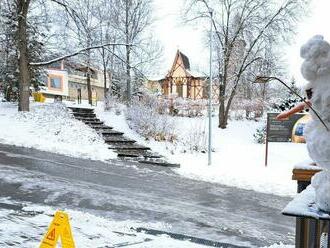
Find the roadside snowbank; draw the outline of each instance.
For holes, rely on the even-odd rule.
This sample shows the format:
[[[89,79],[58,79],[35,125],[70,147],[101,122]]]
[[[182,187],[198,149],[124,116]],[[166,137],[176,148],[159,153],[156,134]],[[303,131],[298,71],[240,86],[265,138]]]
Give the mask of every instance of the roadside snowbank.
[[[261,124],[254,121],[231,121],[227,129],[222,130],[217,127],[217,117],[213,117],[213,144],[214,152],[212,153],[213,161],[211,166],[207,165],[208,157],[206,153],[190,152],[186,145],[189,140],[195,138],[190,136],[196,129],[207,132],[208,123],[206,118],[194,118],[172,117],[175,122],[175,128],[178,135],[178,143],[174,144],[167,142],[159,142],[152,140],[146,140],[128,127],[124,114],[118,115],[111,111],[105,113],[100,106],[97,110],[98,117],[117,130],[125,133],[125,135],[136,140],[140,143],[151,147],[155,151],[165,156],[172,162],[176,162],[181,164],[181,168],[175,170],[181,175],[199,180],[207,181],[261,192],[287,196],[293,196],[296,192],[296,182],[291,180],[293,166],[302,161],[310,160],[307,151],[305,144],[282,143],[269,143],[269,156],[268,167],[264,167],[265,153],[265,145],[255,143],[252,136]]]
[[[81,122],[74,119],[63,104],[59,103],[44,103],[46,104],[31,103],[31,112],[18,112],[16,104],[1,102],[0,105],[0,143],[39,149],[45,151],[53,152],[70,156],[98,160],[105,160],[115,158],[117,156],[106,147],[108,147],[95,131]]]

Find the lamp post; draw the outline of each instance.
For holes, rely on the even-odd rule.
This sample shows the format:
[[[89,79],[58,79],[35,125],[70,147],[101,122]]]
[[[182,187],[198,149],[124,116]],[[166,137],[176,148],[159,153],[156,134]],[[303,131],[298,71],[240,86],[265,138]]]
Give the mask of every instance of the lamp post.
[[[212,48],[213,50],[212,44],[213,20],[213,10],[209,8],[210,20],[210,48],[209,75],[209,89],[208,110],[209,127],[208,142],[208,165],[212,165]]]
[[[329,128],[323,120],[317,111],[312,107],[311,103],[307,101],[300,95],[288,86],[285,82],[278,78],[273,76],[257,76],[255,79],[254,83],[264,84],[272,80],[275,80],[279,82],[283,85],[291,92],[302,100],[314,113],[320,121],[323,124],[327,131],[329,131]]]

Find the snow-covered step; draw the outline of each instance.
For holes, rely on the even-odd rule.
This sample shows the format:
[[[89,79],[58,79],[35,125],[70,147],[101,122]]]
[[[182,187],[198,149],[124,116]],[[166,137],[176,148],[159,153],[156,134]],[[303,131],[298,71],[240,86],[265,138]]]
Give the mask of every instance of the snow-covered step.
[[[75,113],[94,113],[94,109],[90,108],[86,108],[74,107],[69,107],[70,110]]]
[[[100,119],[93,117],[76,117],[74,118],[80,121],[84,121],[82,122],[87,121],[87,122],[90,121],[100,121]]]
[[[96,118],[96,115],[93,113],[74,113],[76,112],[73,113],[74,117],[78,117],[91,118]]]
[[[90,121],[83,121],[84,123],[88,125],[93,126],[103,125],[104,123],[105,122],[94,120]]]
[[[181,166],[178,164],[169,163],[164,160],[160,159],[149,159],[147,160],[140,160],[138,161],[139,163],[155,165],[159,166],[168,167],[173,167],[177,168]]]
[[[128,139],[123,136],[117,136],[119,135],[112,137],[105,137],[104,139],[106,143],[124,143],[129,144],[136,143],[136,141],[134,140]]]
[[[108,126],[102,125],[94,125],[92,124],[88,126],[90,126],[90,127],[96,130],[112,130],[113,128]]]
[[[109,148],[110,149],[121,151],[122,150],[134,151],[145,150],[152,150],[148,147],[147,147],[135,144],[128,144],[116,143],[112,143]]]
[[[98,130],[97,132],[104,137],[107,137],[120,136],[124,134],[125,133],[113,130]]]
[[[141,150],[137,151],[121,150],[117,150],[118,157],[126,158],[124,157],[133,158],[147,158],[145,159],[154,158],[161,158],[161,156],[155,153],[149,152],[151,151]]]

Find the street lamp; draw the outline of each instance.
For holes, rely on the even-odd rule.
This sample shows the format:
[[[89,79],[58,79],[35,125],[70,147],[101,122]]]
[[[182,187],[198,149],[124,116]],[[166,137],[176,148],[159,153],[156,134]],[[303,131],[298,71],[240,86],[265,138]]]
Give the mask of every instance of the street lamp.
[[[210,7],[209,9],[210,19],[210,48],[209,75],[209,89],[208,110],[209,128],[208,147],[208,165],[212,165],[212,48],[213,50],[212,44],[213,20],[213,11]]]
[[[327,131],[329,131],[329,129],[325,122],[323,120],[320,115],[312,106],[310,102],[306,101],[304,97],[303,97],[295,91],[288,86],[285,82],[278,78],[273,76],[257,76],[255,79],[254,83],[264,84],[270,81],[275,80],[279,82],[283,85],[291,92],[302,100],[314,113],[320,121],[323,124]]]

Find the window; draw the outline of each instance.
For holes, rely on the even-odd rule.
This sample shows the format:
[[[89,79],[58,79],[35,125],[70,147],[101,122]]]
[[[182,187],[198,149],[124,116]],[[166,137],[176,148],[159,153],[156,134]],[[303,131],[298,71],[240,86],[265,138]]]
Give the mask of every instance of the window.
[[[61,76],[51,75],[49,77],[49,88],[58,89],[56,90],[61,90],[62,88],[62,80],[63,80]]]
[[[183,85],[184,84],[180,83],[178,84],[177,84],[176,88],[178,97],[181,97],[182,99],[183,95]]]

